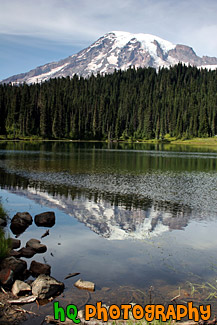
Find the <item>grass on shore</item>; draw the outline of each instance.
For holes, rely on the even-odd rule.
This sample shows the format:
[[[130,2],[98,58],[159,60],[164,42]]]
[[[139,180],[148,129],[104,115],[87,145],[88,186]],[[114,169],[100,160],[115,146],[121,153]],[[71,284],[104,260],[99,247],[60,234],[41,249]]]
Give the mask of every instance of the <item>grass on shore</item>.
[[[0,227],[0,261],[7,256],[10,250],[10,239],[8,235],[7,235],[2,227]],[[0,203],[0,218],[4,220],[6,220],[7,216],[7,214],[5,210],[4,209]]]
[[[3,258],[7,257],[8,254],[10,250],[10,239],[5,233],[3,230],[3,229],[0,228],[0,262]]]
[[[171,322],[173,321],[169,320],[168,322],[164,322],[160,320],[154,320],[151,322],[146,321],[145,319],[141,319],[140,321],[132,320],[125,321],[125,323],[123,320],[123,324],[130,325],[171,325]],[[113,322],[113,324],[117,324],[115,323]]]
[[[1,204],[0,205],[0,218],[4,220],[8,219],[7,218],[7,214],[5,210],[3,208]]]
[[[167,134],[168,135],[165,135],[164,139],[152,139],[148,140],[144,139],[136,139],[132,138],[126,139],[116,139],[110,142],[130,143],[149,143],[156,144],[160,143],[175,144],[173,145],[179,144],[183,145],[200,146],[213,146],[217,147],[217,136],[206,138],[196,138],[188,139],[184,138],[178,139]],[[105,140],[95,140],[91,139],[87,140],[76,140],[64,138],[62,139],[45,139],[39,136],[23,136],[15,137],[15,138],[11,135],[7,137],[4,135],[0,135],[0,141],[36,141],[34,142],[46,141],[79,142],[109,142],[111,141]]]
[[[196,138],[184,140],[175,140],[170,143],[179,144],[193,145],[198,146],[217,146],[217,137],[212,137],[210,138]]]

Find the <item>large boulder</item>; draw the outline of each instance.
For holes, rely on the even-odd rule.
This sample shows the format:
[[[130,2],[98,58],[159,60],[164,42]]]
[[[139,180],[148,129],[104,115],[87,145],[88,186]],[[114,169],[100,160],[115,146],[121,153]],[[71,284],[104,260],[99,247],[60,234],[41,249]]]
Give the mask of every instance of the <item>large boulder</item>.
[[[36,225],[40,227],[52,227],[55,223],[55,216],[54,212],[48,211],[50,212],[46,212],[36,215],[34,219]]]
[[[32,224],[33,220],[31,215],[27,212],[19,212],[15,214],[11,221],[11,225],[10,227],[12,232],[17,235],[20,234],[25,231],[28,227],[28,226]]]
[[[16,280],[13,285],[12,287],[12,291],[13,295],[17,296],[20,295],[25,295],[31,293],[31,286],[28,284],[22,281],[18,280]]]
[[[35,276],[37,276],[41,274],[50,275],[51,267],[50,265],[37,262],[33,260],[31,263],[30,268],[30,272]]]
[[[42,275],[44,274],[40,275],[39,275],[36,280],[32,283],[32,294],[40,299],[46,299],[59,295],[64,289],[64,284],[51,277],[47,275]]]
[[[14,257],[7,257],[2,261],[1,266],[2,269],[7,268],[11,269],[14,273],[15,275],[22,274],[23,274],[26,269],[27,269],[27,265],[26,261],[22,260],[23,259],[18,259]]]
[[[43,253],[47,251],[47,249],[46,245],[42,244],[41,243],[39,240],[35,239],[31,239],[26,243],[26,247],[30,247],[31,248],[37,253]]]

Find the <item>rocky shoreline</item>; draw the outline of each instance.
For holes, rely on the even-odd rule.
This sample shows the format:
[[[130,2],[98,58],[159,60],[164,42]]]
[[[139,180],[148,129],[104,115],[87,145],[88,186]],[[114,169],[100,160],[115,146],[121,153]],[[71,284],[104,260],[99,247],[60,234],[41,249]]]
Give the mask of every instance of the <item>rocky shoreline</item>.
[[[38,262],[36,259],[32,260],[29,269],[27,267],[27,262],[23,258],[29,259],[38,254],[41,254],[47,251],[47,246],[42,243],[39,239],[32,238],[27,241],[24,247],[21,247],[21,242],[17,237],[25,231],[33,222],[32,216],[27,212],[18,212],[12,219],[10,223],[11,232],[15,235],[15,238],[10,238],[10,242],[9,255],[0,261],[0,284],[1,288],[0,297],[0,324],[18,324],[25,319],[26,314],[31,313],[17,306],[34,302],[41,303],[45,300],[48,302],[52,300],[63,292],[65,287],[63,282],[61,282],[50,276],[51,272],[51,266],[47,264]],[[34,223],[39,227],[50,228],[55,225],[55,216],[54,212],[49,211],[36,215],[34,218]],[[81,289],[94,290],[94,284],[90,282],[79,279],[75,284],[75,286]],[[0,221],[0,227],[6,227],[7,222],[2,219]],[[49,229],[47,229],[40,239],[49,235]],[[78,273],[73,273],[67,276],[70,277],[80,274]],[[31,276],[36,280],[27,280]]]

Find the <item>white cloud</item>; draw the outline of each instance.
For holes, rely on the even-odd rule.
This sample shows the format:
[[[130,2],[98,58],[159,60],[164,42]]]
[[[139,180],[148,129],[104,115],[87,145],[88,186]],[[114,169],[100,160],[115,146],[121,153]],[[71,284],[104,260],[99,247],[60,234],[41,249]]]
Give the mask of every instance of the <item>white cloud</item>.
[[[212,56],[216,56],[217,58],[217,44],[216,40],[217,30],[217,24],[215,25],[204,25],[200,27],[198,31],[192,31],[190,40],[189,41],[192,47],[195,48],[199,45],[200,47],[200,54],[203,55],[207,55],[208,52]]]
[[[11,1],[0,0],[0,33],[5,34],[26,35],[64,42],[70,42],[77,45],[81,41],[89,44],[105,33],[112,30],[123,30],[131,32],[141,32],[154,34],[169,40],[175,43],[183,43],[192,46],[198,54],[202,54],[217,55],[217,44],[215,41],[217,26],[216,20],[217,4],[216,0],[190,0],[186,1],[164,0],[111,0],[104,2],[100,0],[48,0],[44,1],[40,0],[36,1],[30,0],[9,0]]]

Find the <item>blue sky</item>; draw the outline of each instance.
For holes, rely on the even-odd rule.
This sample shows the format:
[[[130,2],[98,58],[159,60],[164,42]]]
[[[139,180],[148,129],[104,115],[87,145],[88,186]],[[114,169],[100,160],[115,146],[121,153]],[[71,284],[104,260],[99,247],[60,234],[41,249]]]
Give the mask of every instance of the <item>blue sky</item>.
[[[46,63],[59,60],[78,52],[92,43],[102,35],[113,30],[120,30],[135,33],[150,33],[168,40],[176,44],[179,43],[191,46],[198,55],[217,56],[217,0],[211,0],[129,0],[109,0],[105,2],[101,0],[33,0],[0,0],[0,80],[15,74],[24,72]]]

